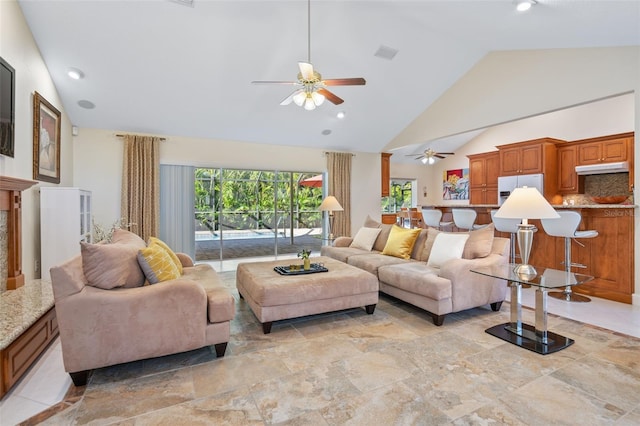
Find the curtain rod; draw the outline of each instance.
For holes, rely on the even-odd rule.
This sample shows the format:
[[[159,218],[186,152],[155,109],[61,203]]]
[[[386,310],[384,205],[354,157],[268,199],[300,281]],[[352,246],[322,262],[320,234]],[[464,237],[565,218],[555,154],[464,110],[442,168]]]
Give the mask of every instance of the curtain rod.
[[[331,153],[332,152],[328,152],[326,151],[322,153],[325,155],[325,156]],[[351,156],[354,157],[357,155],[352,153],[351,152]],[[346,154],[350,154],[348,153],[343,153]],[[336,153],[340,153],[342,152],[338,152]]]
[[[117,134],[114,136],[122,138],[123,137],[127,136],[129,135],[121,134]],[[165,141],[166,139],[167,138],[160,137],[159,140],[161,141]],[[144,135],[139,135],[142,136]],[[133,136],[135,136],[134,134]]]

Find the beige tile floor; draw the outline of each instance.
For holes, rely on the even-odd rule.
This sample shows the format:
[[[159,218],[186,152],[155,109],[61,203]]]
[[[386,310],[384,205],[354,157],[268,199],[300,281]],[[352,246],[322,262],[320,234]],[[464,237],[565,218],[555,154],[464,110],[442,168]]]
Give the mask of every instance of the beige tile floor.
[[[443,327],[434,327],[428,315],[393,299],[383,297],[372,317],[357,309],[276,323],[271,335],[263,335],[254,315],[240,301],[226,357],[218,361],[209,349],[95,371],[81,401],[60,415],[52,417],[47,424],[195,424],[324,424],[563,424],[640,424],[640,340],[605,331],[604,328],[640,338],[640,307],[596,299],[587,304],[573,304],[549,299],[550,309],[550,329],[577,340],[569,349],[544,357],[509,344],[484,333],[485,328],[508,320],[509,304],[504,304],[499,314],[482,308],[448,316]],[[15,425],[61,400],[71,382],[63,369],[59,342],[55,343],[0,405],[0,425]],[[220,272],[235,270],[236,262],[216,262],[212,265]],[[533,306],[533,289],[523,290],[524,305]],[[234,287],[233,273],[222,274],[228,286]],[[533,311],[524,310],[525,321],[533,323]],[[598,326],[587,326],[569,319]]]

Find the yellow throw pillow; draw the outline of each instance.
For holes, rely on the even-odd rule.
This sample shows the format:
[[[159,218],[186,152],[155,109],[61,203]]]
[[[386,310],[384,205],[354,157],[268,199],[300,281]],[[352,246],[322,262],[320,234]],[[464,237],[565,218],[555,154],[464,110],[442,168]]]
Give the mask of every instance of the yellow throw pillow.
[[[167,244],[158,238],[154,237],[149,237],[149,245],[157,244],[164,249],[171,258],[178,270],[181,275],[183,272],[183,267],[181,262],[175,253],[171,250]]]
[[[410,229],[402,228],[396,225],[392,225],[387,242],[382,252],[383,255],[388,255],[405,259],[409,259],[411,255],[414,244],[420,232],[420,229]]]
[[[152,243],[148,247],[139,250],[137,257],[141,268],[150,284],[154,284],[160,282],[178,278],[181,276],[174,262],[164,248],[160,245],[156,243]]]

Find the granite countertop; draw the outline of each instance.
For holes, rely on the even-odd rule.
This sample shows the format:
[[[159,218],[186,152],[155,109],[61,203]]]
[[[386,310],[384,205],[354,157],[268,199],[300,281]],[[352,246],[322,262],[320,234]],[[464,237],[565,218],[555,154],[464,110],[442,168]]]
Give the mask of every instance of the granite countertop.
[[[44,280],[33,280],[28,282],[23,286],[15,290],[10,290],[0,293],[0,349],[3,350],[55,305],[54,300],[51,282]]]

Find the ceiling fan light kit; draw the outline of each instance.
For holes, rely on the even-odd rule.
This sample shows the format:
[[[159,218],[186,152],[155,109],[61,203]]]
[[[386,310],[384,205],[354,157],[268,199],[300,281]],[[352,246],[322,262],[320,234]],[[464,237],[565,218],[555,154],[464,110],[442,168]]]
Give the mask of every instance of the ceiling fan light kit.
[[[288,105],[292,102],[306,110],[313,110],[317,107],[322,105],[326,99],[336,105],[343,103],[343,99],[326,89],[327,86],[362,85],[366,84],[365,78],[346,78],[322,80],[321,74],[313,69],[310,57],[310,0],[307,1],[308,11],[308,55],[307,62],[299,62],[298,65],[300,71],[297,76],[297,81],[253,81],[252,84],[280,84],[301,86],[281,102],[280,105]]]

